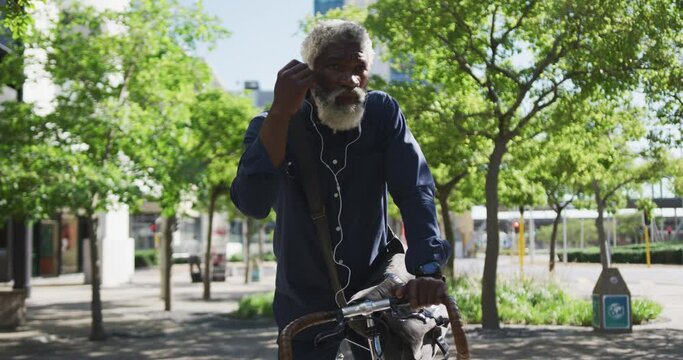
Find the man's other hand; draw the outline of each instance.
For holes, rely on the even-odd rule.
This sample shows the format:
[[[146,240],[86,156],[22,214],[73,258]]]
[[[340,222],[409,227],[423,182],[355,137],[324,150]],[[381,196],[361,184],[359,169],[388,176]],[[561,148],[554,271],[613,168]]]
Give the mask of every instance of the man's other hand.
[[[418,277],[420,278],[413,279],[403,286],[398,288],[394,291],[394,295],[400,299],[405,299],[410,303],[412,308],[415,309],[426,306],[440,304],[442,300],[448,296],[448,288],[446,282],[438,279],[427,277]]]

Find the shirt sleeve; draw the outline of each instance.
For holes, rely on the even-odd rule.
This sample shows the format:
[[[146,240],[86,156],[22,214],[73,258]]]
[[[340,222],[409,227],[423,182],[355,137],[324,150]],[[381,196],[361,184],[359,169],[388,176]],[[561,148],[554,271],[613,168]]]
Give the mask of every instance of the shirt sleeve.
[[[259,131],[267,113],[263,113],[252,120],[249,125],[244,137],[243,143],[245,150],[238,165],[237,174],[231,185],[230,192],[233,204],[245,215],[260,219],[267,217],[277,198],[277,179],[284,170],[284,161],[282,166],[275,168],[272,163],[265,148],[259,139]]]
[[[408,246],[406,253],[406,266],[408,271],[415,274],[419,266],[427,263],[436,261],[443,266],[450,255],[451,249],[450,244],[441,238],[437,220],[434,198],[435,191],[433,178],[423,154],[416,140],[408,129],[405,118],[395,99],[387,98],[387,106],[391,114],[390,118],[383,120],[386,124],[384,128],[386,137],[385,163],[388,189],[394,201],[399,208],[403,219]]]

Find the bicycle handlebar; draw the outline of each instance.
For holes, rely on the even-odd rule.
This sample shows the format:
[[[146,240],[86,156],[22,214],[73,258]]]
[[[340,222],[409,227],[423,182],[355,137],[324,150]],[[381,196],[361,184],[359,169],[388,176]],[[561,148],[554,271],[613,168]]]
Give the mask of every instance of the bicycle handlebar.
[[[279,344],[279,360],[289,360],[293,358],[292,340],[298,333],[308,328],[360,315],[367,316],[375,312],[386,310],[397,304],[397,298],[386,298],[375,301],[370,300],[354,305],[331,311],[311,313],[296,319],[287,325],[283,330],[278,340]],[[448,296],[439,302],[446,307],[456,350],[456,360],[469,360],[470,358],[467,340],[461,320],[460,313],[454,298],[450,296]]]

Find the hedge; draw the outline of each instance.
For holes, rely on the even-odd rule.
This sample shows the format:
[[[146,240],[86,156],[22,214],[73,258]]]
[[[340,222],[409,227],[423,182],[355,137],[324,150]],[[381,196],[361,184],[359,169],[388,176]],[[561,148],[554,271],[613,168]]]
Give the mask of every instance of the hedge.
[[[136,250],[135,253],[134,264],[135,262],[135,268],[141,268],[150,267],[158,265],[158,254],[156,249],[146,249],[144,250]]]
[[[683,244],[679,243],[656,243],[651,246],[651,263],[658,264],[670,264],[683,265]],[[612,262],[617,263],[625,263],[646,264],[645,244],[637,244],[631,245],[612,247]],[[599,248],[594,247],[583,249],[572,249],[568,250],[568,261],[573,262],[579,262],[600,263],[600,253]],[[562,260],[561,250],[558,254],[558,259]]]

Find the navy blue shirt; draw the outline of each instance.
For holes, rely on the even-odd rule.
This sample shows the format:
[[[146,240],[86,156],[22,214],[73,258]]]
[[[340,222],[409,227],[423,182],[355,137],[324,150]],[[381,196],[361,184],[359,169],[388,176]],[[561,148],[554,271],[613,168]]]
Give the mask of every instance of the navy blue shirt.
[[[387,225],[388,190],[401,212],[408,246],[405,259],[408,271],[414,274],[419,265],[434,261],[444,264],[450,253],[450,244],[440,238],[434,202],[434,181],[419,146],[407,127],[406,122],[397,102],[385,92],[371,91],[368,95],[360,127],[352,130],[335,132],[320,123],[309,104],[305,102],[301,110],[307,120],[306,124],[317,161],[319,178],[324,198],[331,236],[336,250],[335,259],[344,264],[337,267],[339,278],[348,299],[368,281],[369,266],[388,240]],[[231,185],[231,197],[236,207],[246,215],[258,218],[266,217],[272,207],[276,213],[276,225],[274,235],[274,253],[278,259],[274,307],[276,320],[280,328],[303,314],[335,308],[334,296],[316,234],[298,177],[309,175],[299,173],[291,157],[291,147],[287,144],[285,160],[280,167],[274,168],[258,134],[267,113],[263,113],[252,120],[244,138],[245,152],[241,158],[236,177]]]

